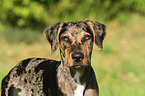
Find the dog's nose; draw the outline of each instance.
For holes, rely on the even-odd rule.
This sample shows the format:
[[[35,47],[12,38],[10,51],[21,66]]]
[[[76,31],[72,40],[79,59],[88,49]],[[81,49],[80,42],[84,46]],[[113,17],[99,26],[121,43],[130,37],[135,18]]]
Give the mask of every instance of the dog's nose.
[[[84,58],[84,54],[80,52],[78,53],[73,53],[72,55],[72,59],[76,62],[81,62]]]

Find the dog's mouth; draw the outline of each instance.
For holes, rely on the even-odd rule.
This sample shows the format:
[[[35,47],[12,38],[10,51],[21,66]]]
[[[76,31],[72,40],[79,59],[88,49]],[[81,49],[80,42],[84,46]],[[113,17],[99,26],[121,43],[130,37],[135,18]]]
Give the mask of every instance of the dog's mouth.
[[[84,66],[80,65],[73,65],[72,67],[76,68],[80,68]]]
[[[76,63],[71,66],[71,67],[76,68],[80,68],[89,66],[88,65],[88,64]]]

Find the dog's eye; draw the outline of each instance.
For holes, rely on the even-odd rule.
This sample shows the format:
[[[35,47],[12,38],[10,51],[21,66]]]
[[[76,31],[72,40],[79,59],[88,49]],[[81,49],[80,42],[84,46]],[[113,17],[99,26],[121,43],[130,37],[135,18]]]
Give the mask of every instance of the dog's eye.
[[[90,35],[86,35],[84,38],[85,40],[89,40],[91,38]]]
[[[70,39],[66,36],[64,36],[63,39],[64,41],[68,41]]]

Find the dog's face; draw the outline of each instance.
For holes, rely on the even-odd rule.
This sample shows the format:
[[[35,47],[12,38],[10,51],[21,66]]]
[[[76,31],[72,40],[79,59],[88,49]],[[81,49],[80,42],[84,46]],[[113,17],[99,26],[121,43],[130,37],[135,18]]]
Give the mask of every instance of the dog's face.
[[[62,55],[65,60],[65,62],[68,67],[72,67],[72,66],[76,67],[87,66],[89,65],[91,60],[90,61],[92,47],[93,45],[93,38],[92,38],[93,36],[88,32],[86,32],[90,30],[86,30],[82,28],[80,28],[76,26],[71,26],[67,28],[64,30],[66,31],[61,34],[60,35],[59,43],[60,45],[60,50]]]
[[[102,50],[102,42],[105,36],[106,31],[105,30],[106,26],[100,23],[88,20],[84,20],[86,21],[68,22],[69,23],[60,22],[51,26],[47,29],[44,32],[45,36],[51,45],[52,53],[54,53],[59,45],[62,60],[63,64],[64,64],[69,67],[73,67],[73,66],[77,68],[83,66],[87,66],[91,64],[91,56],[93,44],[94,40],[97,46],[98,46],[99,50]]]

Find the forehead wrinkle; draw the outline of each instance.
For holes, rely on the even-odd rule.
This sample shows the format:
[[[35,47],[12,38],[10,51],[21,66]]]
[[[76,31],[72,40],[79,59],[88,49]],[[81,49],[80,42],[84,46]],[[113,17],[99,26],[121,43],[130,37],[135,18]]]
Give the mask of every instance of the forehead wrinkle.
[[[82,37],[87,34],[88,35],[90,35],[90,33],[83,31],[82,30],[81,35]]]

